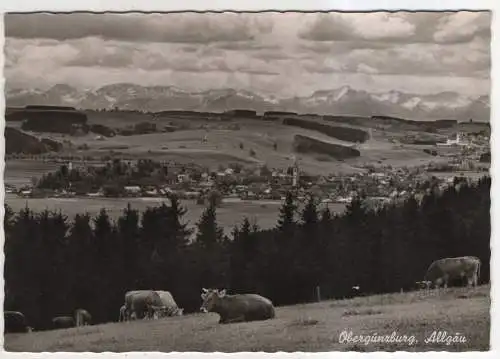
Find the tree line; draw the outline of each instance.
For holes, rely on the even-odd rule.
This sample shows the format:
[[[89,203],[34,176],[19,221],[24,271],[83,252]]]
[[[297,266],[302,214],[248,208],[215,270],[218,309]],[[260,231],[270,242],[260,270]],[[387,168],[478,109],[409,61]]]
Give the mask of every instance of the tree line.
[[[478,256],[482,260],[481,283],[489,282],[490,238],[490,177],[484,177],[476,182],[453,185],[441,192],[429,192],[420,202],[411,197],[404,202],[374,209],[364,207],[362,195],[353,199],[343,214],[334,215],[327,208],[319,212],[316,199],[311,196],[305,206],[299,211],[292,193],[288,193],[282,206],[275,228],[264,230],[244,219],[241,226],[234,226],[232,240],[225,235],[217,223],[215,203],[210,202],[199,220],[194,238],[182,219],[186,212],[176,197],[171,197],[169,204],[147,208],[142,214],[128,205],[116,221],[112,221],[104,208],[93,218],[87,213],[77,214],[71,221],[62,213],[47,210],[37,213],[26,207],[15,213],[6,204],[4,221],[5,235],[5,310],[23,311],[31,325],[38,329],[49,328],[52,317],[71,314],[77,307],[89,310],[96,322],[117,321],[125,291],[139,289],[162,289],[171,291],[179,305],[187,312],[199,311],[200,301],[199,294],[202,287],[226,288],[233,293],[254,292],[268,297],[277,305],[287,305],[315,300],[315,287],[320,286],[323,298],[341,298],[349,295],[353,286],[359,286],[362,293],[371,294],[414,289],[415,281],[422,279],[429,264],[438,258],[468,255]]]

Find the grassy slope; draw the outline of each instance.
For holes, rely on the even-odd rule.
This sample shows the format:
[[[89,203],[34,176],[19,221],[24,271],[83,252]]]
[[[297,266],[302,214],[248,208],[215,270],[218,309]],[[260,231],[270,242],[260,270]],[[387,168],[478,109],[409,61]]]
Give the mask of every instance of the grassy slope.
[[[490,286],[484,286],[474,291],[466,292],[464,288],[455,288],[439,295],[416,292],[381,295],[277,308],[277,319],[259,322],[219,325],[217,314],[195,314],[154,321],[143,321],[131,323],[114,323],[88,327],[23,334],[9,334],[5,336],[5,349],[9,351],[92,351],[96,352],[109,351],[220,351],[224,352],[245,351],[383,351],[420,351],[439,350],[452,351],[475,350],[489,350],[490,314]],[[394,330],[399,335],[414,335],[419,342],[413,347],[403,344],[368,344],[339,343],[339,334],[344,330],[352,330],[354,335],[390,335]],[[423,340],[435,330],[445,330],[449,333],[460,333],[466,336],[467,344],[425,344]]]
[[[295,134],[310,136],[323,140],[332,141],[332,138],[318,132],[260,120],[240,119],[230,122],[209,121],[203,118],[193,119],[174,117],[163,117],[155,122],[159,128],[172,122],[178,125],[187,125],[190,129],[171,133],[162,133],[132,136],[119,136],[102,141],[95,139],[95,134],[79,137],[63,137],[72,141],[76,147],[84,143],[90,146],[89,150],[77,154],[105,155],[111,150],[135,156],[178,161],[183,162],[195,161],[200,164],[215,167],[221,163],[239,162],[243,164],[267,164],[272,167],[282,167],[290,165],[293,152],[293,139]],[[355,172],[360,164],[381,161],[386,164],[405,165],[408,161],[427,162],[438,158],[423,153],[422,149],[409,146],[399,147],[388,142],[387,135],[401,136],[406,132],[402,130],[385,134],[373,128],[372,133],[374,138],[359,147],[361,154],[361,158],[344,161],[326,161],[314,154],[302,154],[298,156],[305,171],[314,174],[322,174],[334,172]],[[139,114],[121,114],[89,113],[89,123],[97,123],[113,127],[122,127],[143,121],[151,121],[151,116]],[[256,157],[250,157],[249,152],[250,148],[256,152]],[[206,133],[209,141],[203,144],[201,140]],[[343,145],[353,144],[334,140],[333,142]],[[209,132],[199,127],[204,125],[210,127]],[[278,150],[274,152],[273,145],[275,141],[278,145]],[[61,135],[50,135],[55,139],[61,140]],[[239,130],[229,129],[236,125],[240,126]],[[240,142],[245,147],[240,150]]]

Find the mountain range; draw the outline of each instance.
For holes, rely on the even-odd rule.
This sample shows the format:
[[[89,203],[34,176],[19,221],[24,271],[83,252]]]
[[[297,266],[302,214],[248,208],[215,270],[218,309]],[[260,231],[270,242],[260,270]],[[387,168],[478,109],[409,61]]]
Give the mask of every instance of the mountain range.
[[[301,113],[311,113],[337,115],[354,115],[361,116],[384,115],[393,116],[416,120],[443,119],[472,120],[486,122],[490,119],[490,96],[468,96],[454,92],[442,92],[429,95],[413,94],[396,91],[373,93],[345,86],[330,90],[320,90],[307,97],[278,98],[273,96],[267,96],[244,90],[222,89],[194,92],[187,91],[171,86],[142,86],[134,84],[121,83],[109,85],[93,90],[78,90],[68,85],[58,84],[46,90],[32,89],[6,89],[6,106],[46,105],[71,106],[82,109],[111,109],[117,107],[124,110],[145,110],[153,112],[168,110],[185,110],[219,112],[234,109],[244,109],[255,110],[259,113],[266,111],[289,111]]]

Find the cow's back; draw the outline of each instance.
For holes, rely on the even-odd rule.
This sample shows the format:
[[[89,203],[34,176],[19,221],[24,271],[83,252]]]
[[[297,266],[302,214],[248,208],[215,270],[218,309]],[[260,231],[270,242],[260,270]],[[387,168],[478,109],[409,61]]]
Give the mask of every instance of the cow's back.
[[[135,291],[130,291],[126,292],[125,297],[125,303],[126,307],[130,309],[131,308],[134,301],[135,300],[137,300],[137,298],[143,298],[148,294],[152,292],[152,290],[133,290]]]
[[[177,306],[177,304],[174,299],[172,295],[169,291],[156,291],[156,292],[159,296],[163,306],[165,306],[168,308],[176,308]]]
[[[243,300],[247,301],[251,303],[260,303],[268,305],[273,306],[273,304],[271,300],[269,300],[269,299],[257,294],[242,294],[238,295],[235,296],[238,296]]]
[[[234,317],[244,313],[246,321],[255,320],[259,320],[273,318],[275,317],[275,310],[272,301],[258,294],[237,294],[224,297],[226,304],[225,308],[226,314],[230,317]]]

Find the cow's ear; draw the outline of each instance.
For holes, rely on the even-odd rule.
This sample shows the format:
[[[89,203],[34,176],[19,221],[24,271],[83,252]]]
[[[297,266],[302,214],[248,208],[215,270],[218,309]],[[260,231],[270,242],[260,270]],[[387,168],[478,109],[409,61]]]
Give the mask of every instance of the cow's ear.
[[[205,293],[207,293],[209,290],[205,288],[202,288],[202,291]]]
[[[224,289],[220,291],[219,290],[219,295],[220,297],[224,297],[226,294],[226,290]]]

